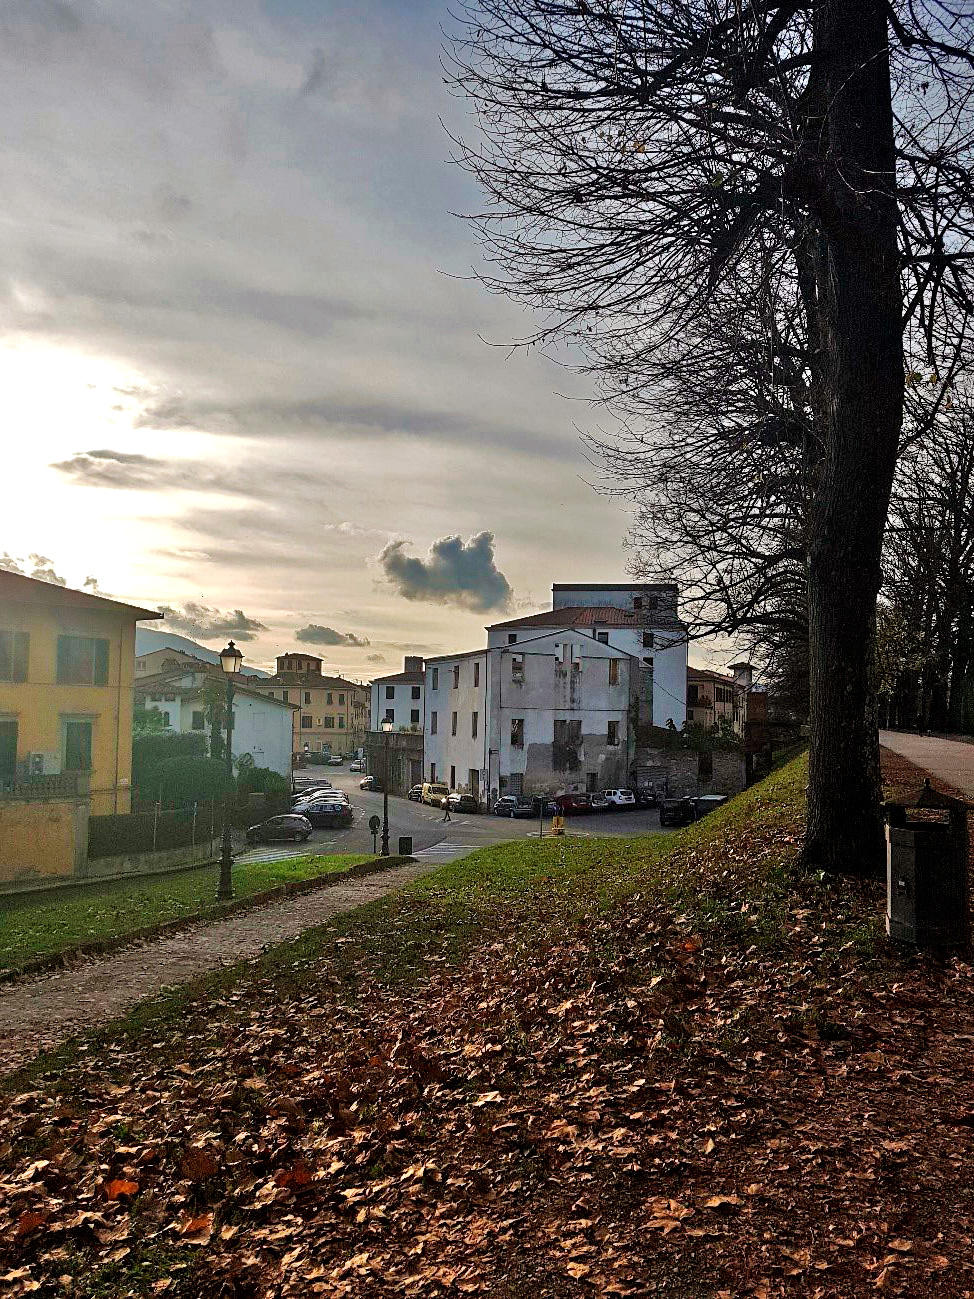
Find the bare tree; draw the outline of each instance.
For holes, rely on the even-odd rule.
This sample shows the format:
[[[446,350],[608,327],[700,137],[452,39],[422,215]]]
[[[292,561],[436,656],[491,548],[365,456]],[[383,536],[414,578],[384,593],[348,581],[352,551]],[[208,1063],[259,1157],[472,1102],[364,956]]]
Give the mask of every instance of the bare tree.
[[[903,429],[904,373],[918,354],[935,373],[941,402],[957,358],[956,311],[969,311],[972,244],[971,30],[965,14],[938,0],[522,0],[469,0],[453,50],[453,80],[475,105],[482,134],[458,154],[486,191],[489,206],[476,217],[488,260],[487,283],[548,314],[534,341],[562,336],[580,345],[608,400],[628,403],[631,383],[660,413],[654,446],[680,446],[678,384],[694,363],[694,344],[707,346],[716,315],[726,325],[732,292],[771,299],[773,328],[757,341],[785,365],[789,348],[778,327],[792,313],[803,344],[791,364],[802,389],[801,418],[793,430],[805,516],[791,519],[789,536],[805,547],[811,688],[811,746],[807,858],[832,870],[871,871],[881,847],[874,665],[875,613],[884,526]]]

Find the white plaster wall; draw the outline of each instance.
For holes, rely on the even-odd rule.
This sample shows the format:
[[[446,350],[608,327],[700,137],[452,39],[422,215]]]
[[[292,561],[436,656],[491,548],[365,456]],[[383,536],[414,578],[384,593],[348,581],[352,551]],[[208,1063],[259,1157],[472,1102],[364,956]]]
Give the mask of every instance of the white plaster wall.
[[[419,685],[419,699],[412,699],[412,692],[415,687],[411,684],[395,683],[389,686],[394,692],[394,699],[386,699],[387,685],[382,682],[371,685],[371,729],[379,730],[388,709],[392,709],[394,713],[394,725],[397,730],[401,728],[407,729],[414,725],[422,729],[424,722],[424,685]],[[412,722],[411,715],[413,710],[417,710],[419,714],[418,722]]]
[[[488,739],[487,674],[487,652],[426,665],[425,683],[424,778],[430,780],[431,764],[435,764],[436,780],[450,784],[450,767],[455,767],[455,788],[467,789],[469,769],[476,769],[480,774],[479,788],[473,791],[480,799],[485,796]],[[455,690],[452,685],[454,664],[460,667],[460,684]],[[473,737],[471,713],[478,712],[478,734]],[[457,736],[452,735],[452,712],[457,712]],[[479,684],[474,684],[474,663],[479,664]],[[437,718],[437,733],[432,733],[432,716],[435,711]],[[438,687],[433,689],[434,670],[438,678]]]

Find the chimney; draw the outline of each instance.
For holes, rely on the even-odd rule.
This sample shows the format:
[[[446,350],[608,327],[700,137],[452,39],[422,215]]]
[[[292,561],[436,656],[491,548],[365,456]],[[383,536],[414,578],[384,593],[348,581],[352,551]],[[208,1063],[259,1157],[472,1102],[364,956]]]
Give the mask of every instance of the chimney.
[[[421,672],[424,668],[424,659],[420,656],[404,656],[404,672]]]
[[[752,688],[753,676],[753,669],[751,664],[745,661],[741,661],[730,665],[730,670],[733,674],[733,678],[736,685],[745,692],[749,692]]]

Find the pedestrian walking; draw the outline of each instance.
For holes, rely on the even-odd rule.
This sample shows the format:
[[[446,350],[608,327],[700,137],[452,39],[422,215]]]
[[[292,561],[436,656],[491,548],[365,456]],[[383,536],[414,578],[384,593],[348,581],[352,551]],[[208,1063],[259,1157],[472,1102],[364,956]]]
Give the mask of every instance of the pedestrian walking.
[[[451,820],[449,801],[447,797],[444,797],[441,801],[441,807],[444,814],[442,820],[444,822],[450,822]]]

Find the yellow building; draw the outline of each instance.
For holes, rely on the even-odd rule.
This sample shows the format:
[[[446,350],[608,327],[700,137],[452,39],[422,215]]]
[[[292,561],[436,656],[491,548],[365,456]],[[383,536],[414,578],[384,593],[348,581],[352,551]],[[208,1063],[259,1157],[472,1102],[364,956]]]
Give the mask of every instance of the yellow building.
[[[370,689],[341,677],[324,675],[322,671],[322,658],[299,652],[277,656],[277,674],[255,681],[252,688],[299,707],[294,716],[293,753],[319,753],[323,751],[344,755],[363,746],[369,723]]]
[[[92,814],[130,812],[135,624],[139,620],[161,618],[159,613],[0,570],[0,793],[75,787],[90,790]]]

